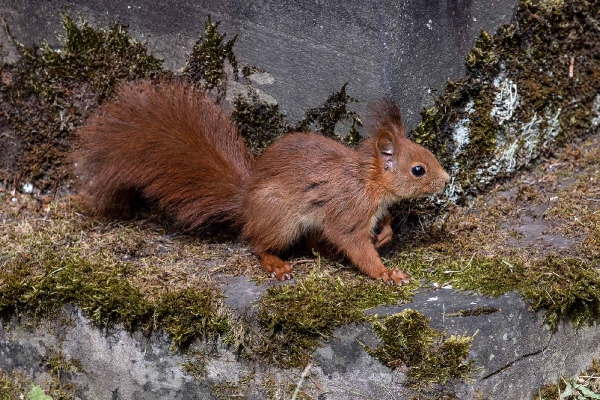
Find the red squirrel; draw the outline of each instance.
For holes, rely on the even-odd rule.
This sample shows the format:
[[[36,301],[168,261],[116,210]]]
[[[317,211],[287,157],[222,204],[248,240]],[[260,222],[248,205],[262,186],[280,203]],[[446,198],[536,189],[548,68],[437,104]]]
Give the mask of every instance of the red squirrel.
[[[256,159],[250,154],[236,125],[225,111],[203,91],[184,81],[165,81],[157,83],[141,81],[123,85],[115,98],[102,106],[79,132],[79,150],[75,153],[76,168],[81,178],[83,195],[90,207],[100,214],[129,209],[136,194],[155,202],[179,224],[194,229],[211,222],[228,222],[241,231],[241,237],[249,243],[265,271],[280,280],[292,279],[292,266],[278,257],[279,253],[308,234],[316,234],[346,257],[364,273],[374,278],[400,285],[409,281],[409,275],[398,269],[386,269],[375,249],[390,241],[392,235],[388,207],[399,200],[431,195],[442,190],[450,178],[430,151],[406,138],[399,108],[390,101],[382,101],[372,108],[374,127],[355,150],[339,142],[314,133],[290,133],[279,137]],[[374,234],[377,223],[384,226],[379,235]]]

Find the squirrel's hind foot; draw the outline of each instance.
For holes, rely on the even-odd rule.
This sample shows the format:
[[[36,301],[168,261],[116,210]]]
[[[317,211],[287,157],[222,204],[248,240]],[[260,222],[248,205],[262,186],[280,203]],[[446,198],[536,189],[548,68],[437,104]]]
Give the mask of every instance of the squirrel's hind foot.
[[[259,254],[260,261],[262,267],[265,272],[270,273],[270,276],[276,278],[281,281],[286,280],[292,279],[294,276],[294,272],[289,262],[285,262],[275,255],[263,253],[264,254]]]

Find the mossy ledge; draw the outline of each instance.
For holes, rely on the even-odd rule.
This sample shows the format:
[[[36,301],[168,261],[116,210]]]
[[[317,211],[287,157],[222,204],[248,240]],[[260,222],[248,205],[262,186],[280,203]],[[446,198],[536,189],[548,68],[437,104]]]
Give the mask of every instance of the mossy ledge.
[[[538,0],[522,0],[513,23],[501,26],[493,36],[483,31],[466,59],[468,73],[466,77],[447,84],[445,93],[435,99],[435,106],[422,113],[423,121],[412,133],[413,140],[430,148],[451,174],[452,181],[444,195],[436,199],[433,203],[463,202],[495,183],[530,165],[540,156],[553,152],[558,146],[576,137],[584,137],[597,129],[600,112],[600,62],[596,56],[600,51],[600,30],[597,18],[600,8],[598,2],[585,0],[564,1]]]
[[[129,332],[140,329],[149,332],[158,328],[166,331],[176,346],[184,347],[197,338],[214,338],[227,332],[230,328],[230,318],[219,298],[223,296],[219,290],[210,284],[172,292],[168,291],[156,299],[151,299],[146,296],[128,280],[133,266],[126,263],[117,262],[101,253],[94,256],[85,256],[60,254],[51,250],[43,250],[32,255],[21,253],[4,259],[0,265],[0,314],[30,315],[36,319],[55,316],[65,303],[79,306],[87,317],[102,328],[109,328],[119,321]]]

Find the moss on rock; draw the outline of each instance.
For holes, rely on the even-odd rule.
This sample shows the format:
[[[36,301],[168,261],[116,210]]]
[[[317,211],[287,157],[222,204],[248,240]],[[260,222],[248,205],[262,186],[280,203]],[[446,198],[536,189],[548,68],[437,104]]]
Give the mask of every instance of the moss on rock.
[[[468,379],[473,372],[473,361],[466,361],[474,336],[463,335],[446,337],[446,332],[440,332],[430,327],[428,319],[418,311],[409,309],[375,322],[374,331],[382,339],[382,344],[376,348],[365,347],[368,353],[379,359],[383,364],[391,368],[401,368],[406,371],[409,385],[421,389],[425,389],[435,384],[442,385],[453,379]]]
[[[479,192],[490,184],[513,174],[516,170],[527,166],[540,155],[552,152],[557,145],[573,138],[586,136],[597,126],[598,110],[594,106],[600,87],[600,62],[595,55],[600,51],[600,33],[597,17],[600,8],[596,2],[581,0],[567,2],[547,0],[532,1],[525,0],[520,3],[514,22],[501,27],[494,36],[482,31],[471,52],[466,56],[467,76],[454,82],[449,82],[443,95],[435,99],[435,106],[423,113],[423,121],[412,133],[415,140],[427,146],[441,159],[443,164],[451,173],[453,180],[444,196],[444,201],[461,202]]]
[[[94,107],[112,94],[119,82],[160,74],[162,61],[148,54],[145,46],[131,38],[125,26],[117,23],[106,29],[94,29],[82,20],[75,22],[67,13],[63,13],[64,40],[60,49],[53,49],[45,40],[40,47],[28,47],[17,42],[21,56],[17,64],[1,66],[3,78],[0,82],[0,127],[10,130],[11,134],[0,138],[0,147],[14,150],[0,153],[0,181],[7,183],[28,184],[37,189],[55,189],[69,175],[70,169],[65,160],[73,145],[74,132]]]
[[[297,279],[295,285],[281,285],[270,287],[260,300],[259,319],[269,343],[268,347],[260,351],[278,364],[287,367],[302,367],[306,365],[312,353],[319,344],[319,340],[325,339],[331,336],[334,328],[345,324],[367,322],[371,319],[363,311],[381,305],[405,302],[410,298],[410,290],[407,286],[398,287],[386,285],[367,277],[346,274],[342,277],[338,274],[313,271],[306,277]]]

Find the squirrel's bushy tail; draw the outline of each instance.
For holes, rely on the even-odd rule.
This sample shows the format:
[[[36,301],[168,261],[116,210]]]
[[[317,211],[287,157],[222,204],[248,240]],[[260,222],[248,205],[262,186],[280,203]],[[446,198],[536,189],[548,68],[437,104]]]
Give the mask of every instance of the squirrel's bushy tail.
[[[224,221],[239,222],[243,198],[250,175],[251,158],[235,124],[219,105],[190,84],[178,81],[165,81],[158,83],[142,81],[123,85],[115,99],[104,105],[80,131],[79,142],[80,148],[75,154],[76,170],[82,179],[84,196],[91,208],[99,213],[127,211],[136,195],[157,203],[171,214],[178,223],[195,229],[206,222]]]

